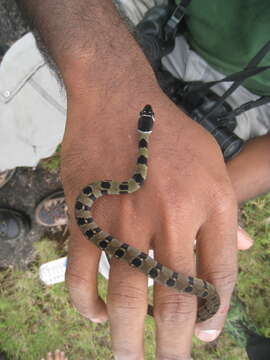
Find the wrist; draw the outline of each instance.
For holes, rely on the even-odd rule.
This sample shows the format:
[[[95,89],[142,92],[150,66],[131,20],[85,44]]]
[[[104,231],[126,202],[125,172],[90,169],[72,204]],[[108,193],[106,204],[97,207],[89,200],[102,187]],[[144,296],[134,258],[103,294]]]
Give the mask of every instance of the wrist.
[[[110,98],[112,94],[127,92],[132,93],[132,98],[135,94],[137,96],[143,93],[149,93],[157,90],[159,87],[152,69],[142,53],[138,49],[139,53],[134,55],[130,52],[123,56],[117,55],[112,55],[108,58],[103,58],[90,52],[81,54],[75,58],[71,57],[66,58],[66,64],[61,70],[68,97],[74,98],[78,97],[89,97],[89,94],[101,97],[105,96]],[[123,97],[120,94],[120,99]]]

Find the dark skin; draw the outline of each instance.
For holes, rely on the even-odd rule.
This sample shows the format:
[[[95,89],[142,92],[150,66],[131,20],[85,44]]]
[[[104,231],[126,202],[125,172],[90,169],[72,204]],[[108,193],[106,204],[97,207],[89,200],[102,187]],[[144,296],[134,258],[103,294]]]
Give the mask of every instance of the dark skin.
[[[242,203],[259,195],[265,194],[270,191],[270,161],[269,157],[270,139],[270,135],[268,134],[248,141],[239,155],[228,162],[227,166],[228,172],[232,182],[239,203]]]
[[[69,249],[69,262],[66,279],[72,302],[81,314],[96,322],[110,320],[113,351],[116,359],[144,360],[143,341],[143,331],[147,305],[147,280],[144,275],[117,261],[112,261],[106,305],[98,296],[96,280],[100,251],[83,237],[75,222],[73,209],[76,197],[85,185],[94,181],[108,178],[120,181],[129,178],[133,170],[136,158],[137,139],[136,132],[138,113],[146,103],[151,103],[156,114],[156,122],[150,146],[149,176],[143,188],[136,193],[123,196],[101,198],[94,207],[93,215],[99,225],[113,235],[144,251],[154,248],[157,260],[177,271],[192,275],[196,274],[214,284],[221,297],[221,308],[215,317],[195,327],[196,309],[196,298],[174,292],[158,285],[154,288],[154,312],[157,344],[156,359],[161,360],[173,359],[186,360],[190,358],[191,340],[195,328],[197,337],[206,340],[212,340],[217,337],[223,327],[237,273],[236,237],[237,233],[237,204],[234,190],[220,151],[215,141],[207,132],[181,112],[160,90],[150,66],[113,6],[112,1],[104,0],[21,0],[20,3],[38,31],[44,43],[62,75],[67,93],[68,106],[66,130],[62,147],[62,177],[71,219],[70,229],[72,238]],[[196,269],[193,254],[193,242],[197,237],[198,255]],[[204,332],[211,329],[211,334]]]

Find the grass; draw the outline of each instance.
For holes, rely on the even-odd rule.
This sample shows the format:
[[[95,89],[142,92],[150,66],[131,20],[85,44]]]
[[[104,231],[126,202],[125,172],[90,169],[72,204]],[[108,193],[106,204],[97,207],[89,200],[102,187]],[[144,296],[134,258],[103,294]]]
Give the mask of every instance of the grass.
[[[10,268],[0,272],[0,349],[6,351],[9,355],[11,360],[38,360],[48,352],[60,348],[68,354],[69,360],[109,360],[113,358],[110,348],[110,339],[108,325],[93,324],[81,317],[70,304],[67,292],[63,284],[59,284],[49,287],[42,285],[38,278],[38,268],[40,264],[65,255],[64,251],[56,243],[46,238],[35,244],[36,252],[36,262],[31,265],[28,270],[22,271]],[[255,324],[260,334],[270,337],[270,325],[269,308],[270,290],[269,286],[270,268],[269,256],[270,250],[270,194],[250,202],[243,208],[243,216],[246,224],[246,228],[255,240],[255,244],[251,250],[239,254],[239,276],[236,289],[236,293],[245,305],[248,316]],[[196,360],[246,360],[247,357],[236,336],[231,336],[230,332],[225,330],[218,340],[210,344],[205,344],[194,338],[192,357]],[[145,360],[154,360],[154,321],[148,317],[146,321],[145,340]],[[102,297],[106,298],[106,281],[100,276],[99,289]],[[231,325],[229,321],[225,328],[229,329]]]
[[[60,157],[61,145],[58,145],[58,146],[54,154],[51,156],[47,158],[41,160],[39,164],[43,169],[47,170],[51,173],[54,174],[58,172],[60,167]]]

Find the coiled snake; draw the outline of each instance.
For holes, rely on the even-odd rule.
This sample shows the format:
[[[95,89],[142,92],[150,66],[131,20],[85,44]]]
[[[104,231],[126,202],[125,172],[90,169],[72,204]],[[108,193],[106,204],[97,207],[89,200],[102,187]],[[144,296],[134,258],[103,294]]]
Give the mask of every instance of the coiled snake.
[[[203,321],[208,319],[216,313],[220,304],[219,296],[213,286],[204,280],[195,277],[187,276],[176,272],[162,265],[144,253],[134,247],[120,241],[102,230],[95,222],[91,214],[91,208],[95,200],[104,195],[128,194],[137,191],[142,185],[147,176],[148,144],[149,138],[151,134],[154,122],[154,114],[150,105],[146,105],[140,113],[138,125],[139,141],[139,153],[135,172],[133,176],[126,181],[120,182],[109,180],[99,181],[86,186],[82,191],[78,197],[75,206],[75,212],[77,223],[85,236],[89,240],[99,248],[105,251],[108,256],[114,257],[126,262],[131,266],[137,269],[157,282],[161,284],[177,291],[195,295],[203,300],[198,309],[197,316],[197,321]]]

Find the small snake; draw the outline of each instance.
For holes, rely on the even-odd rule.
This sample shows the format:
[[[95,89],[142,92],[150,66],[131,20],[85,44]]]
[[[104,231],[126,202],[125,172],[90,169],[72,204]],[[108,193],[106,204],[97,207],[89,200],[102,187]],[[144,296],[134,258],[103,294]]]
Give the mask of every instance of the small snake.
[[[116,258],[126,262],[131,266],[142,272],[147,276],[151,278],[158,283],[182,293],[186,293],[194,295],[204,300],[199,306],[197,314],[197,322],[206,320],[213,316],[219,309],[220,301],[219,297],[214,286],[204,280],[195,277],[187,276],[172,270],[159,263],[145,253],[126,243],[124,243],[102,230],[95,222],[90,211],[95,200],[104,195],[130,194],[138,190],[143,184],[147,176],[148,144],[154,122],[154,114],[150,105],[146,105],[140,113],[138,125],[139,141],[139,153],[135,172],[133,176],[126,181],[120,182],[109,180],[100,181],[89,184],[82,191],[78,197],[75,206],[75,212],[77,223],[85,237],[105,252],[107,256]]]

